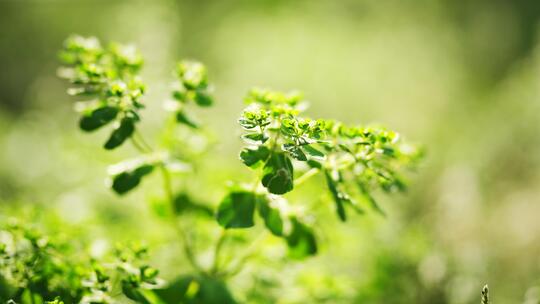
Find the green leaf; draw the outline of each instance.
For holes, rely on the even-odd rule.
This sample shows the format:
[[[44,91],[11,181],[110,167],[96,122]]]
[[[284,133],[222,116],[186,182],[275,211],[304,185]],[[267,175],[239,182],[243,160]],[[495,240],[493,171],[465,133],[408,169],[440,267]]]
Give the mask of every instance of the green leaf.
[[[344,205],[349,199],[347,195],[341,192],[337,189],[337,182],[332,178],[331,174],[327,171],[325,171],[325,175],[328,187],[336,204],[336,210],[340,219],[343,221],[346,221],[346,214]]]
[[[266,163],[263,169],[263,173],[262,184],[267,188],[270,193],[277,194],[283,194],[288,192],[292,190],[294,186],[293,175],[293,167],[290,158],[284,153],[278,152],[274,152],[271,156]]]
[[[255,149],[256,148],[245,148],[241,151],[240,156],[241,159],[244,164],[249,167],[256,167],[256,166],[259,162],[263,162],[267,160],[270,154],[270,150],[265,146],[259,146]]]
[[[198,129],[199,128],[199,124],[191,118],[184,112],[182,111],[180,111],[176,113],[176,118],[177,122],[184,124],[194,129]]]
[[[258,196],[252,192],[250,192],[243,190],[233,190],[222,200],[218,208],[217,215],[217,220],[220,225],[225,228],[248,228],[254,226],[254,219],[253,219],[256,202]]]
[[[131,284],[127,282],[123,282],[122,285],[122,291],[125,296],[130,299],[135,301],[136,303],[147,304],[151,304],[151,302],[136,288],[132,286],[131,285]]]
[[[109,123],[116,118],[119,111],[116,107],[107,106],[103,106],[95,109],[83,115],[79,121],[79,125],[81,129],[88,132],[96,130],[105,125]]]
[[[292,227],[291,233],[285,237],[289,248],[289,255],[293,258],[301,259],[311,255],[315,255],[318,252],[316,239],[314,234],[311,228],[306,225],[302,223],[295,217],[291,217],[290,219]]]
[[[320,158],[324,158],[325,156],[326,155],[322,152],[316,149],[310,145],[306,145],[301,148],[305,151],[303,152],[305,152],[312,157]]]
[[[154,294],[165,303],[205,304],[233,304],[237,303],[230,292],[226,284],[221,280],[210,277],[199,277],[191,275],[187,275],[177,279],[165,288],[153,290]]]
[[[299,146],[292,144],[284,144],[283,147],[283,149],[289,152],[293,158],[294,158],[300,161],[307,161],[307,157]]]
[[[245,129],[250,130],[255,128],[259,125],[254,121],[243,117],[238,120],[238,121],[241,126]]]
[[[112,177],[113,182],[112,184],[112,188],[116,193],[121,195],[124,194],[138,186],[142,178],[146,175],[150,174],[153,170],[155,166],[148,164],[141,164],[141,165],[131,170],[127,170],[123,172],[117,174]]]
[[[259,214],[263,219],[267,228],[269,229],[271,233],[277,236],[283,236],[283,221],[279,209],[272,207],[269,201],[265,198],[258,201],[258,208]]]
[[[361,182],[358,182],[358,186],[362,195],[370,204],[375,211],[384,216],[386,216],[386,215],[383,209],[381,208],[377,202],[369,192],[365,185]]]
[[[307,163],[309,167],[313,168],[322,169],[322,164],[320,162],[313,160],[308,160]]]
[[[135,129],[135,125],[133,119],[127,117],[122,119],[120,123],[114,131],[112,132],[110,137],[106,143],[105,142],[104,148],[108,150],[114,149],[118,147],[124,143],[133,133]]]
[[[205,92],[203,91],[196,91],[195,94],[194,99],[197,104],[202,107],[207,107],[212,105],[213,104],[213,100],[211,96]]]
[[[212,208],[202,203],[195,201],[188,193],[182,192],[177,195],[174,200],[174,206],[173,204],[175,214],[179,215],[186,212],[191,212],[196,213],[207,216],[213,216],[214,212]]]
[[[242,136],[243,139],[249,143],[258,144],[264,144],[269,138],[263,133],[250,133]]]

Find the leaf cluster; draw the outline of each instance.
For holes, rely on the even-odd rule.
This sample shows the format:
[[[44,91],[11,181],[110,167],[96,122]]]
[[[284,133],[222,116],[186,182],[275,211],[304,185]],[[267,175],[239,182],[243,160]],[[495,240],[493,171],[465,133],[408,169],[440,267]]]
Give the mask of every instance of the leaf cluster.
[[[113,255],[109,259],[98,260],[76,253],[77,248],[73,248],[74,243],[61,240],[57,237],[43,234],[37,229],[14,222],[1,229],[2,240],[0,242],[0,300],[11,300],[18,303],[69,303],[111,303],[115,302],[117,290],[121,290],[122,294],[126,297],[142,303],[150,303],[143,301],[143,291],[163,287],[163,281],[158,278],[158,270],[148,265],[145,261],[148,249],[138,244],[118,245]]]
[[[233,190],[222,202],[218,211],[218,222],[225,228],[245,228],[253,226],[253,214],[255,209],[264,211],[259,213],[269,230],[276,235],[281,235],[276,228],[287,221],[290,231],[286,237],[290,249],[302,248],[303,255],[316,254],[316,243],[311,228],[298,220],[299,216],[294,214],[283,215],[271,208],[272,197],[287,194],[295,188],[296,172],[306,168],[310,169],[297,180],[304,180],[319,173],[323,175],[339,219],[343,221],[347,220],[347,207],[363,214],[363,209],[360,202],[367,203],[377,211],[383,214],[372,193],[378,190],[386,192],[402,191],[406,188],[402,173],[404,169],[412,167],[421,155],[421,150],[401,139],[398,133],[377,126],[350,126],[335,120],[313,119],[301,116],[307,105],[300,92],[285,93],[256,88],[251,90],[245,98],[247,107],[238,121],[245,132],[242,136],[247,146],[240,152],[240,158],[245,165],[258,172],[258,183],[265,189],[262,195],[260,191]]]

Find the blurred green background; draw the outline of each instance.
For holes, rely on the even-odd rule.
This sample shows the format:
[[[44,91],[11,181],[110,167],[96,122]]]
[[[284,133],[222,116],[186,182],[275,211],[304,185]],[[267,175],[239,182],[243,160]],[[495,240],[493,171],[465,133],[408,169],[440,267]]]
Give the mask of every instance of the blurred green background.
[[[78,227],[98,244],[137,237],[159,245],[165,234],[146,202],[160,196],[156,180],[145,181],[143,189],[124,198],[117,197],[103,186],[107,165],[136,154],[128,148],[106,153],[99,148],[107,134],[82,134],[78,129],[72,101],[65,93],[66,83],[56,78],[57,52],[68,34],[94,35],[106,42],[111,40],[138,45],[146,60],[142,76],[149,86],[142,130],[149,138],[158,131],[163,119],[162,103],[169,95],[175,60],[192,57],[207,63],[216,94],[216,107],[198,112],[200,120],[208,124],[216,142],[199,175],[187,178],[192,191],[216,205],[228,180],[240,181],[251,174],[236,159],[241,144],[237,122],[246,89],[256,85],[282,90],[302,89],[311,103],[309,116],[334,118],[353,123],[379,122],[404,134],[410,141],[423,143],[428,150],[426,161],[412,177],[408,194],[380,199],[388,215],[385,219],[373,213],[340,224],[331,211],[317,214],[322,246],[320,256],[284,267],[261,264],[235,279],[233,291],[240,301],[269,303],[478,303],[481,286],[489,282],[496,303],[539,303],[540,293],[540,58],[540,1],[458,0],[383,1],[371,0],[268,1],[206,1],[4,0],[0,4],[0,211],[5,215],[19,216],[63,227]],[[156,246],[157,265],[173,252],[166,246]],[[176,270],[170,265],[160,265],[166,275],[183,268],[181,260]],[[314,182],[304,191],[312,191],[322,183]]]

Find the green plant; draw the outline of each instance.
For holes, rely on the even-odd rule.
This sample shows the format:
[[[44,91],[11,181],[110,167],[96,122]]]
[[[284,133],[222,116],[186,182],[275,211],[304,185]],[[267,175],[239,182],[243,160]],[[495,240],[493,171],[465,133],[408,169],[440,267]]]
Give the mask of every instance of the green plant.
[[[61,304],[62,300],[71,303],[110,303],[119,290],[128,298],[145,304],[143,291],[162,287],[163,281],[158,278],[158,270],[148,265],[145,261],[148,252],[147,247],[137,243],[119,244],[114,253],[100,260],[95,259],[85,254],[78,254],[83,244],[78,244],[44,234],[33,227],[16,222],[8,224],[0,230],[3,241],[0,245],[0,276],[7,282],[5,290],[0,290],[0,298],[7,298],[20,303],[42,303]]]
[[[176,173],[189,174],[202,156],[185,143],[191,134],[204,135],[202,124],[191,117],[190,106],[207,107],[213,105],[212,88],[205,65],[194,61],[182,61],[175,67],[176,87],[170,92],[174,101],[167,103],[166,109],[171,112],[163,132],[161,145],[154,147],[145,140],[139,131],[146,88],[138,74],[143,64],[142,56],[132,47],[114,43],[107,47],[102,47],[98,39],[73,36],[66,40],[60,56],[66,66],[59,69],[59,76],[68,80],[72,85],[67,94],[81,98],[76,107],[81,113],[79,126],[85,133],[109,127],[111,132],[102,147],[107,150],[117,149],[129,141],[139,153],[138,157],[110,166],[108,183],[114,192],[123,195],[135,189],[148,177],[157,172],[161,174],[166,203],[158,206],[161,215],[178,233],[187,260],[191,265],[192,273],[184,275],[163,287],[155,281],[156,270],[145,265],[132,266],[138,263],[139,251],[129,251],[130,258],[125,258],[125,253],[117,253],[116,276],[121,277],[120,289],[125,297],[140,303],[235,303],[225,281],[241,272],[254,253],[236,254],[233,259],[223,259],[222,252],[227,245],[231,229],[245,229],[255,226],[258,216],[271,236],[283,239],[291,259],[301,259],[316,254],[319,250],[316,234],[308,217],[300,208],[293,208],[287,201],[288,194],[310,179],[319,175],[335,208],[339,220],[346,221],[350,210],[363,214],[369,206],[379,214],[385,214],[373,196],[379,189],[387,193],[406,190],[403,171],[414,166],[422,154],[418,148],[404,141],[397,133],[378,126],[350,126],[335,120],[313,119],[302,116],[307,104],[299,92],[283,93],[258,88],[250,90],[245,99],[247,105],[238,122],[245,132],[242,137],[246,144],[240,153],[240,160],[255,173],[253,181],[247,184],[233,184],[215,210],[212,206],[199,203],[186,192],[175,187],[174,181],[182,177]],[[51,300],[58,295],[65,301],[74,299],[94,303],[107,303],[114,300],[110,293],[114,288],[109,285],[110,275],[105,275],[100,266],[94,266],[90,273],[91,279],[81,283],[81,275],[74,276],[74,282],[68,288],[76,293],[69,298],[61,292],[44,293],[33,289],[28,284],[21,287],[33,294],[39,294],[42,299]],[[213,261],[208,265],[202,264],[191,240],[196,231],[182,223],[195,213],[215,218],[222,230],[214,245]],[[256,241],[250,247],[258,246]]]
[[[490,303],[489,298],[489,292],[488,285],[485,285],[482,290],[481,295],[482,295],[481,300],[481,304],[488,304]]]

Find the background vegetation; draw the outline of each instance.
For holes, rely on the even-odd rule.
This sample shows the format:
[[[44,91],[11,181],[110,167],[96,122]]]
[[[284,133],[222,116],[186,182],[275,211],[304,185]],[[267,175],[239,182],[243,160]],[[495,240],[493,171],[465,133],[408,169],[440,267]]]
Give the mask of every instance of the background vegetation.
[[[540,292],[540,135],[540,60],[538,28],[539,5],[533,1],[316,1],[24,1],[0,1],[0,146],[0,222],[5,223],[13,216],[53,233],[60,232],[68,239],[85,239],[94,255],[120,241],[141,239],[151,247],[150,261],[166,280],[190,268],[170,241],[171,231],[161,224],[151,202],[161,199],[159,177],[148,178],[144,188],[121,198],[103,187],[106,166],[136,154],[135,150],[101,151],[95,146],[107,136],[104,132],[84,136],[76,127],[78,117],[72,113],[73,102],[65,94],[66,83],[56,78],[57,51],[68,34],[78,33],[137,45],[146,59],[143,77],[149,85],[141,131],[150,139],[162,122],[161,107],[168,94],[174,62],[181,58],[195,58],[206,63],[215,87],[215,107],[198,112],[215,140],[210,142],[211,158],[202,162],[196,176],[189,177],[188,191],[216,206],[225,191],[224,182],[249,180],[251,174],[237,158],[242,143],[237,123],[246,89],[256,84],[284,90],[301,88],[313,105],[308,112],[313,117],[331,117],[351,123],[380,122],[407,135],[412,141],[425,143],[428,153],[422,167],[413,176],[408,195],[379,198],[388,216],[384,218],[375,213],[353,217],[345,224],[338,221],[333,211],[320,213],[320,255],[280,268],[281,247],[271,245],[260,260],[233,280],[236,299],[286,303],[383,303],[478,303],[482,284],[490,283],[490,297],[500,303],[537,303]],[[301,191],[316,191],[319,183],[307,183]],[[195,225],[196,229],[208,229],[209,238],[216,232],[204,225]],[[302,202],[302,192],[293,197]]]

